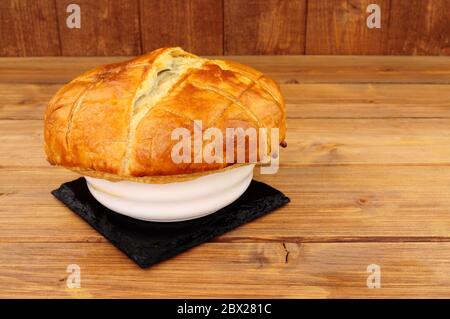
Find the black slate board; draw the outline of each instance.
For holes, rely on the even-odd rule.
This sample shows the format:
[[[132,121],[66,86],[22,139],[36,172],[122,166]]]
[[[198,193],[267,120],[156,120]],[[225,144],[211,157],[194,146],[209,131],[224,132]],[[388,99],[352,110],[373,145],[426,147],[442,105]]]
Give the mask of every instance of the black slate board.
[[[73,181],[62,184],[59,188],[52,191],[53,195],[83,219],[141,267],[146,268],[156,263],[176,255],[188,249],[198,245],[252,220],[268,213],[290,201],[283,193],[266,184],[253,180],[244,194],[233,203],[210,215],[189,221],[164,223],[143,221],[131,218],[114,212],[100,204],[91,194],[88,189],[84,177]]]

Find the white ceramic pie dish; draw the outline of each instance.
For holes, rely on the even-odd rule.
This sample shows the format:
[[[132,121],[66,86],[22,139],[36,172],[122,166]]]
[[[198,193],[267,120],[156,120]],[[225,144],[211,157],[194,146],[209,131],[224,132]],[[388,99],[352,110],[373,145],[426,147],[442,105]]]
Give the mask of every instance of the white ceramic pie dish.
[[[202,217],[217,211],[231,203],[244,193],[252,180],[254,164],[250,164],[207,175],[191,180],[180,182],[161,184],[148,184],[129,181],[111,182],[106,180],[86,176],[87,185],[92,195],[101,203],[108,208],[118,213],[142,220],[161,222],[171,222],[187,220]]]

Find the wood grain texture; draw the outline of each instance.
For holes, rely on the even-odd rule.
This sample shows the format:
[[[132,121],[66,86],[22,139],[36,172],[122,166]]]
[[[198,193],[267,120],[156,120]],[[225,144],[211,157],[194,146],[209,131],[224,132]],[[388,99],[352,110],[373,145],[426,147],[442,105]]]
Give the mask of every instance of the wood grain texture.
[[[389,37],[387,50],[383,54],[420,55],[450,55],[450,2],[447,0],[415,0],[411,1],[391,1],[389,25]]]
[[[377,119],[293,119],[287,121],[288,132],[286,139],[290,149],[284,153],[283,164],[288,165],[334,165],[365,164],[415,164],[419,163],[436,164],[450,164],[450,148],[446,147],[450,141],[450,119],[399,119],[379,118]]]
[[[166,1],[150,0],[102,0],[96,1],[82,0],[75,2],[81,6],[82,29],[70,29],[66,28],[67,6],[71,0],[5,0],[0,3],[0,56],[76,56],[135,55],[163,46],[180,46],[199,54],[229,54],[274,55],[296,54],[431,55],[450,55],[450,13],[448,0],[380,0],[376,3],[381,6],[381,29],[367,29],[366,20],[370,13],[366,12],[366,7],[374,1],[367,0],[206,0],[170,0]]]
[[[450,118],[450,94],[449,85],[443,84],[436,84],[370,83],[306,83],[304,84],[286,84],[281,86],[287,105],[287,116],[291,118],[398,118]]]
[[[373,165],[345,165],[282,167],[276,175],[261,175],[256,169],[255,179],[265,182],[279,189],[291,198],[291,203],[275,212],[214,239],[214,242],[265,242],[294,240],[304,242],[355,242],[450,241],[450,199],[448,195],[448,187],[450,180],[449,165]],[[42,167],[13,167],[9,166],[1,168],[0,203],[0,242],[107,242],[104,238],[53,197],[49,192],[65,182],[80,177],[64,168]]]
[[[256,55],[260,54],[264,55],[283,54],[303,54],[305,43],[306,0],[293,0],[289,1],[271,0],[251,0],[247,1],[235,0],[224,0],[224,18],[225,54],[229,55],[246,54]]]
[[[381,55],[386,51],[385,47],[388,33],[389,9],[390,1],[384,0],[375,2],[381,7],[381,28],[369,29],[366,25],[366,20],[370,13],[366,13],[366,7],[374,1],[369,0],[315,0],[308,2],[308,6],[306,36],[306,54],[341,54],[346,55],[350,54],[367,55]]]
[[[281,84],[326,83],[413,83],[446,84],[450,83],[450,59],[446,57],[424,57],[420,56],[408,57],[384,56],[251,56],[228,56],[224,57],[212,56],[216,58],[232,60],[249,65],[265,73]],[[0,83],[66,83],[81,73],[100,65],[122,61],[128,57],[104,57],[100,58],[90,57],[61,57],[57,59],[53,58],[14,58],[3,58],[0,64]]]
[[[147,270],[140,269],[111,245],[106,243],[82,244],[59,243],[51,244],[0,244],[0,265],[2,269],[1,296],[26,297],[46,297],[85,298],[102,297],[193,298],[197,297],[248,298],[264,298],[313,297],[317,298],[356,297],[378,298],[383,297],[449,297],[450,273],[450,243],[345,243],[303,244],[288,242],[283,243],[249,243],[223,244],[211,243],[200,246]],[[81,289],[66,288],[66,266],[74,263],[79,264],[81,272]],[[367,289],[367,266],[374,263],[381,267],[381,289]]]
[[[75,2],[80,6],[81,14],[81,28],[77,28],[69,29],[66,24],[66,20],[69,14],[66,11],[67,6],[74,2],[70,0],[57,0],[56,3],[58,13],[59,27],[59,31],[61,39],[61,47],[62,55],[67,56],[97,56],[120,55],[137,55],[141,53],[140,33],[139,22],[139,8],[137,0],[98,0],[94,1],[82,0]]]
[[[306,83],[302,84],[281,84],[281,89],[285,98],[288,118],[308,119],[357,118],[450,118],[450,91],[447,84],[406,84],[400,83],[396,84],[376,83]],[[18,83],[13,86],[9,84],[0,82],[0,96],[2,96],[2,104],[0,104],[0,119],[15,120],[42,120],[47,103],[61,85],[57,84],[28,84]],[[335,112],[338,106],[340,112]]]
[[[58,33],[56,11],[54,0],[2,0],[0,4],[0,56],[43,56],[48,55],[55,56],[60,55],[59,37]]]
[[[160,47],[175,46],[179,46],[188,51],[198,54],[223,54],[223,25],[222,0],[188,0],[184,1],[172,0],[165,1],[153,0],[140,0],[140,7],[141,31],[143,52],[148,52]]]
[[[288,149],[281,149],[281,160],[283,165],[293,167],[313,165],[390,164],[450,164],[450,129],[450,119],[446,118],[416,119],[403,118],[349,119],[317,118],[319,119],[287,119],[287,135]],[[42,148],[43,142],[42,136],[43,132],[42,121],[28,120],[1,120],[0,143],[3,147],[0,151],[0,163],[5,166],[21,166],[44,167],[48,165],[45,161]],[[17,147],[20,143],[21,149]],[[27,152],[22,151],[27,148]]]
[[[368,29],[366,25],[366,20],[370,13],[366,12],[366,7],[374,1],[366,0],[362,1],[350,0],[317,0],[308,2],[306,38],[306,54],[355,54],[370,55],[374,54],[383,55],[450,55],[450,11],[448,10],[449,2],[445,0],[431,1],[386,0],[375,2],[381,7],[381,28]]]
[[[2,99],[2,103],[0,105],[0,119],[12,119],[23,120],[36,119],[43,120],[46,107],[48,102],[60,87],[60,85],[55,85],[17,84],[12,86],[7,84],[0,83],[0,95]]]
[[[112,63],[125,60],[125,57],[104,57],[100,58],[96,57],[60,57],[57,59],[53,57],[49,57],[17,58],[11,57],[9,58],[2,58],[2,62],[0,65],[0,71],[2,75],[0,78],[0,83],[58,83],[60,84],[68,82],[85,71],[92,69],[100,65]]]
[[[5,58],[0,60],[0,94],[2,101],[0,108],[0,275],[0,297],[235,297],[450,297],[450,199],[449,195],[450,175],[450,104],[450,60],[445,57],[284,57],[235,57],[240,61],[254,66],[280,81],[287,102],[288,148],[281,150],[281,167],[276,175],[262,175],[255,169],[255,178],[278,188],[291,198],[291,203],[276,211],[147,270],[142,270],[51,195],[50,191],[64,182],[78,177],[75,173],[47,165],[42,147],[42,113],[48,98],[70,77],[94,66],[118,58],[35,58],[29,59]],[[73,263],[81,266],[82,285],[80,289],[66,289],[67,265]],[[367,289],[367,265],[374,263],[381,266],[381,289]]]

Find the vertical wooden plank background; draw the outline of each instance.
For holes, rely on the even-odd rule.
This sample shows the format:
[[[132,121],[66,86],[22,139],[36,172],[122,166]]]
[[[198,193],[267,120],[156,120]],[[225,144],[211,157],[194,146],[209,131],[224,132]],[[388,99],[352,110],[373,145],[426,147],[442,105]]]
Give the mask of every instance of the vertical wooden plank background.
[[[306,54],[341,54],[345,55],[352,54],[357,54],[364,55],[371,54],[382,55],[385,51],[386,41],[388,33],[387,22],[389,18],[389,0],[361,0],[357,1],[353,0],[317,0],[308,2],[306,46]],[[366,25],[366,20],[369,13],[365,13],[368,5],[375,2],[380,6],[382,26],[380,29],[369,29]]]
[[[56,14],[55,4],[54,0],[0,0],[0,56],[35,56],[56,55],[60,54],[57,23],[55,18]]]
[[[224,16],[225,54],[235,55],[258,54],[304,54],[305,38],[306,6],[306,0],[293,0],[289,1],[279,0],[250,0],[246,1],[238,0],[225,0],[224,5]]]
[[[201,55],[239,54],[258,55],[297,54],[388,55],[450,55],[450,0],[230,0],[6,0],[0,0],[0,56],[47,56],[65,55],[70,56],[135,55],[164,46],[181,46],[185,49]],[[68,29],[66,25],[67,13],[66,8],[71,2],[81,6],[81,29]],[[367,7],[371,2],[381,6],[381,29],[370,29],[366,28]]]
[[[383,54],[402,55],[450,55],[450,0],[421,0],[399,1],[391,0],[391,17],[389,25],[389,37],[388,48]]]
[[[318,0],[312,1],[308,1],[306,47],[306,54],[337,54],[350,55],[354,54],[373,55],[450,55],[450,0]],[[381,11],[381,29],[367,29],[366,24],[367,15],[366,8],[371,2],[380,5]]]
[[[136,55],[141,53],[139,22],[139,9],[137,1],[121,0],[57,0],[56,4],[58,15],[57,16],[61,41],[61,47],[62,55],[75,56],[81,56],[85,55],[92,56],[127,55]],[[68,29],[66,24],[66,20],[69,14],[66,11],[67,6],[72,3],[77,3],[81,9],[81,28]]]
[[[186,0],[182,1],[176,0],[140,0],[142,42],[143,50],[146,52],[165,46],[180,46],[187,50],[197,54],[210,55],[219,55],[223,53],[223,14],[222,10],[223,6],[222,0]]]

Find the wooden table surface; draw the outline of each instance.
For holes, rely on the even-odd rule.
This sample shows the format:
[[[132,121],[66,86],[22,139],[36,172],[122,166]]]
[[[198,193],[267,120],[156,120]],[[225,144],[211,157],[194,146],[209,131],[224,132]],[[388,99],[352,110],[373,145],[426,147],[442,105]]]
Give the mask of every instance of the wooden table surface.
[[[281,169],[277,175],[256,175],[257,179],[279,188],[291,198],[291,203],[279,210],[147,270],[141,269],[77,216],[55,199],[49,192],[64,182],[77,177],[74,173],[47,165],[43,151],[43,114],[46,103],[61,85],[86,69],[123,58],[0,58],[0,297],[336,297],[450,297],[450,57],[279,57],[228,57],[259,68],[280,83],[287,102],[288,148],[281,151]],[[77,263],[81,269],[81,288],[68,288],[66,266]],[[381,270],[381,288],[369,289],[367,285],[367,267],[371,264],[379,265]]]

